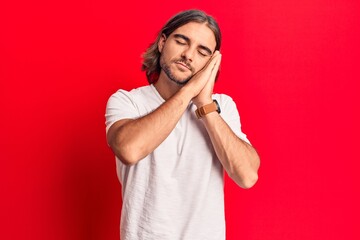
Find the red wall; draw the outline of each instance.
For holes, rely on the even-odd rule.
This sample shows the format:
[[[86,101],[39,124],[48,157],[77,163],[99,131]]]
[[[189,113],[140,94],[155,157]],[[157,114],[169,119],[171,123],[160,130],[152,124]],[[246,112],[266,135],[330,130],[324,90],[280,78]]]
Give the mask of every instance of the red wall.
[[[222,72],[215,90],[232,95],[241,113],[243,128],[261,156],[260,178],[256,186],[249,190],[240,189],[227,179],[226,189],[227,240],[249,239],[270,240],[300,239],[360,239],[359,220],[359,147],[359,107],[360,1],[333,0],[211,1],[198,0],[174,2],[164,1],[55,1],[36,1],[8,1],[0,5],[0,96],[1,122],[0,126],[1,188],[0,208],[1,216],[0,239],[65,239],[70,240],[119,239],[120,186],[116,179],[114,158],[105,141],[104,111],[107,98],[119,88],[129,89],[146,84],[145,76],[140,70],[141,54],[155,37],[157,32],[169,17],[181,10],[200,7],[216,17],[223,31]]]

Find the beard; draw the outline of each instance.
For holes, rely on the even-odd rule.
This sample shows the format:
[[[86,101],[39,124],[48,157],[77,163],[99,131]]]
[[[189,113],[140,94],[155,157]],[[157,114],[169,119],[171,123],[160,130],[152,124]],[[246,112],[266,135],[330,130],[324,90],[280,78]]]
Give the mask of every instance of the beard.
[[[173,63],[176,64],[177,62],[181,62],[187,65],[190,70],[192,74],[190,76],[182,78],[178,77],[175,76],[173,72],[170,68],[169,64],[165,63],[162,57],[160,57],[160,66],[161,68],[170,80],[178,85],[182,86],[186,84],[191,79],[194,74],[193,75],[193,70],[189,63],[185,60],[187,59],[180,59],[172,61],[171,64]]]

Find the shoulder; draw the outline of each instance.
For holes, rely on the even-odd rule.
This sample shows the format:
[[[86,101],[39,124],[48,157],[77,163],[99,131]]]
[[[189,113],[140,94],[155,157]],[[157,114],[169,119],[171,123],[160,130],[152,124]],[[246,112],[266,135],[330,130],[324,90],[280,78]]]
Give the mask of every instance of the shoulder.
[[[231,97],[225,94],[213,94],[213,99],[217,100],[218,104],[220,105],[221,113],[220,113],[224,120],[229,121],[232,119],[236,119],[236,120],[240,118],[239,113],[237,109],[236,103],[234,101]]]
[[[225,108],[232,107],[230,108],[235,107],[236,107],[236,105],[233,99],[228,95],[224,94],[220,94],[216,93],[217,94],[213,94],[213,99],[217,100],[217,101],[221,107]]]
[[[109,101],[110,102],[115,101],[136,102],[140,99],[146,97],[151,91],[151,86],[149,85],[145,86],[144,86],[132,89],[133,90],[128,90],[120,89],[118,90],[110,96]]]
[[[116,96],[114,97],[121,96],[126,96],[130,98],[135,97],[140,95],[141,96],[146,93],[151,91],[151,86],[149,85],[145,86],[143,86],[129,90],[120,89],[118,90],[110,96]]]

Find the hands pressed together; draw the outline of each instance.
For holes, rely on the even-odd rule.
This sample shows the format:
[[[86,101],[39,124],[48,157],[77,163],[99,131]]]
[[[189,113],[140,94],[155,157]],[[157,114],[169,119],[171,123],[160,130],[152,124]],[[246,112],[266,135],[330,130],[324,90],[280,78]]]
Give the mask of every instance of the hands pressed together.
[[[212,95],[215,81],[217,73],[218,72],[221,60],[221,55],[219,51],[215,51],[215,52],[210,59],[206,65],[199,72],[194,75],[187,85],[188,85],[189,89],[193,92],[193,101],[196,106],[199,107],[203,106],[212,102]]]

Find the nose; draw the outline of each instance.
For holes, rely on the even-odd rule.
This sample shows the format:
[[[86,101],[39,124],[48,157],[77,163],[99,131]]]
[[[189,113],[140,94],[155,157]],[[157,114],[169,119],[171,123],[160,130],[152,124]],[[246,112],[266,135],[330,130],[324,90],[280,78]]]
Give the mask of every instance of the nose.
[[[193,60],[194,55],[195,53],[195,49],[194,49],[190,47],[186,48],[182,53],[182,57],[186,59],[190,62],[194,61]]]

